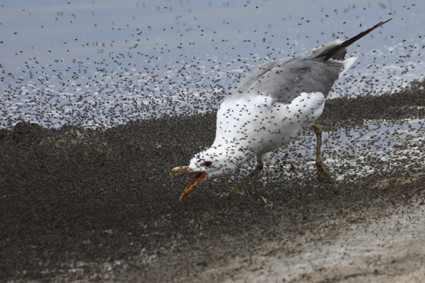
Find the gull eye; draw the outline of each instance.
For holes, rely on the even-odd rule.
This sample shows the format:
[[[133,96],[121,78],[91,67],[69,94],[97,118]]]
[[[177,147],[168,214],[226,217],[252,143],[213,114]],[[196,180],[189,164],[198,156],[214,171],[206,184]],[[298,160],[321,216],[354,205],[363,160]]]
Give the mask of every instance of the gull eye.
[[[203,166],[209,167],[213,164],[212,163],[211,161],[207,161],[205,162],[204,162]]]

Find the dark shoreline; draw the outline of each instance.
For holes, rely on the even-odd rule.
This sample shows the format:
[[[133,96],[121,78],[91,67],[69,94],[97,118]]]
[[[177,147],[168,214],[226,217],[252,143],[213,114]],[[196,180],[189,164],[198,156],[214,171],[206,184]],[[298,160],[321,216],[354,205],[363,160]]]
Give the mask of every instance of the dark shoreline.
[[[0,281],[17,280],[103,280],[106,275],[123,280],[129,275],[151,281],[167,281],[190,272],[195,272],[213,264],[225,264],[235,256],[252,252],[258,244],[269,239],[283,238],[289,241],[298,234],[312,232],[323,224],[321,219],[330,218],[340,219],[363,210],[373,204],[374,208],[406,205],[412,197],[425,191],[423,176],[404,183],[409,172],[404,170],[362,178],[341,184],[338,190],[323,190],[315,183],[314,176],[306,176],[304,180],[276,181],[272,186],[283,190],[254,190],[262,185],[260,180],[254,181],[243,198],[227,199],[208,189],[212,183],[205,183],[181,203],[178,199],[187,181],[185,177],[171,178],[168,171],[175,166],[187,164],[192,155],[212,143],[215,135],[215,113],[188,117],[172,117],[133,122],[102,131],[66,126],[59,129],[46,129],[34,124],[20,123],[11,130],[0,130],[0,241],[1,245],[0,270]],[[318,123],[328,130],[339,127],[362,125],[364,119],[388,119],[423,118],[425,114],[425,82],[417,82],[400,93],[329,100]],[[224,193],[229,186],[224,179],[212,184]],[[381,187],[376,184],[391,180],[391,184]],[[103,270],[105,263],[110,263],[112,270]],[[285,222],[284,234],[278,229]],[[221,251],[214,254],[213,247]],[[327,231],[329,238],[333,232]],[[187,260],[191,262],[186,269]],[[220,249],[217,242],[222,242]]]

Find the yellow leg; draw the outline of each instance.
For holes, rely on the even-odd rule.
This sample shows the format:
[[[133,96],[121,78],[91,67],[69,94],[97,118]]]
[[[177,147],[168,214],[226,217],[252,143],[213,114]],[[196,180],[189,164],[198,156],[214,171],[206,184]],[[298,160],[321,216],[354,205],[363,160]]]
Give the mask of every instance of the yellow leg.
[[[258,159],[258,162],[255,168],[238,186],[233,189],[233,191],[241,195],[244,195],[244,193],[243,189],[249,181],[255,177],[257,175],[258,175],[263,168],[263,164],[262,160]]]
[[[317,178],[318,182],[323,185],[327,185],[332,183],[332,179],[330,174],[329,173],[326,169],[325,165],[323,163],[321,154],[322,136],[322,128],[320,125],[314,124],[313,125],[317,140],[316,155],[316,160]]]

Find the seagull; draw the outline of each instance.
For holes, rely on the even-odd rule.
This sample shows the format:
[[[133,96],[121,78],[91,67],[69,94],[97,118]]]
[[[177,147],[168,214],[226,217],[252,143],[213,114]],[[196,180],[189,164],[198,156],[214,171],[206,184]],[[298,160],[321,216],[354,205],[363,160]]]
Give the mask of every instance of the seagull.
[[[321,126],[313,123],[322,114],[326,99],[335,81],[340,78],[353,64],[358,57],[345,58],[346,48],[369,33],[392,19],[381,22],[351,38],[344,41],[337,40],[310,50],[304,55],[274,60],[260,67],[244,78],[233,92],[224,99],[217,113],[216,130],[216,137],[211,147],[195,155],[190,161],[190,165],[173,168],[170,175],[182,172],[190,173],[193,179],[180,197],[180,201],[191,192],[201,180],[231,174],[247,161],[253,158],[257,158],[257,164],[254,170],[233,190],[243,194],[242,188],[263,169],[263,159],[267,153],[287,144],[299,135],[301,131],[309,126],[313,125],[317,140],[316,151],[316,165],[318,182],[325,185],[332,183],[332,179],[323,163],[321,155],[321,138],[322,130]]]

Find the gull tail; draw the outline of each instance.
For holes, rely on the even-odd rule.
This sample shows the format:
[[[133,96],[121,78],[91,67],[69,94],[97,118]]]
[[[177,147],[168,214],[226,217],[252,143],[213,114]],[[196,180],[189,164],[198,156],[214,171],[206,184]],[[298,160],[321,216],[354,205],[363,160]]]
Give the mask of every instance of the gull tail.
[[[347,51],[346,52],[346,48],[372,31],[393,19],[391,17],[389,20],[380,22],[374,26],[345,41],[338,40],[327,44],[314,50],[311,59],[319,59],[325,61],[330,59],[339,60],[343,60]]]

